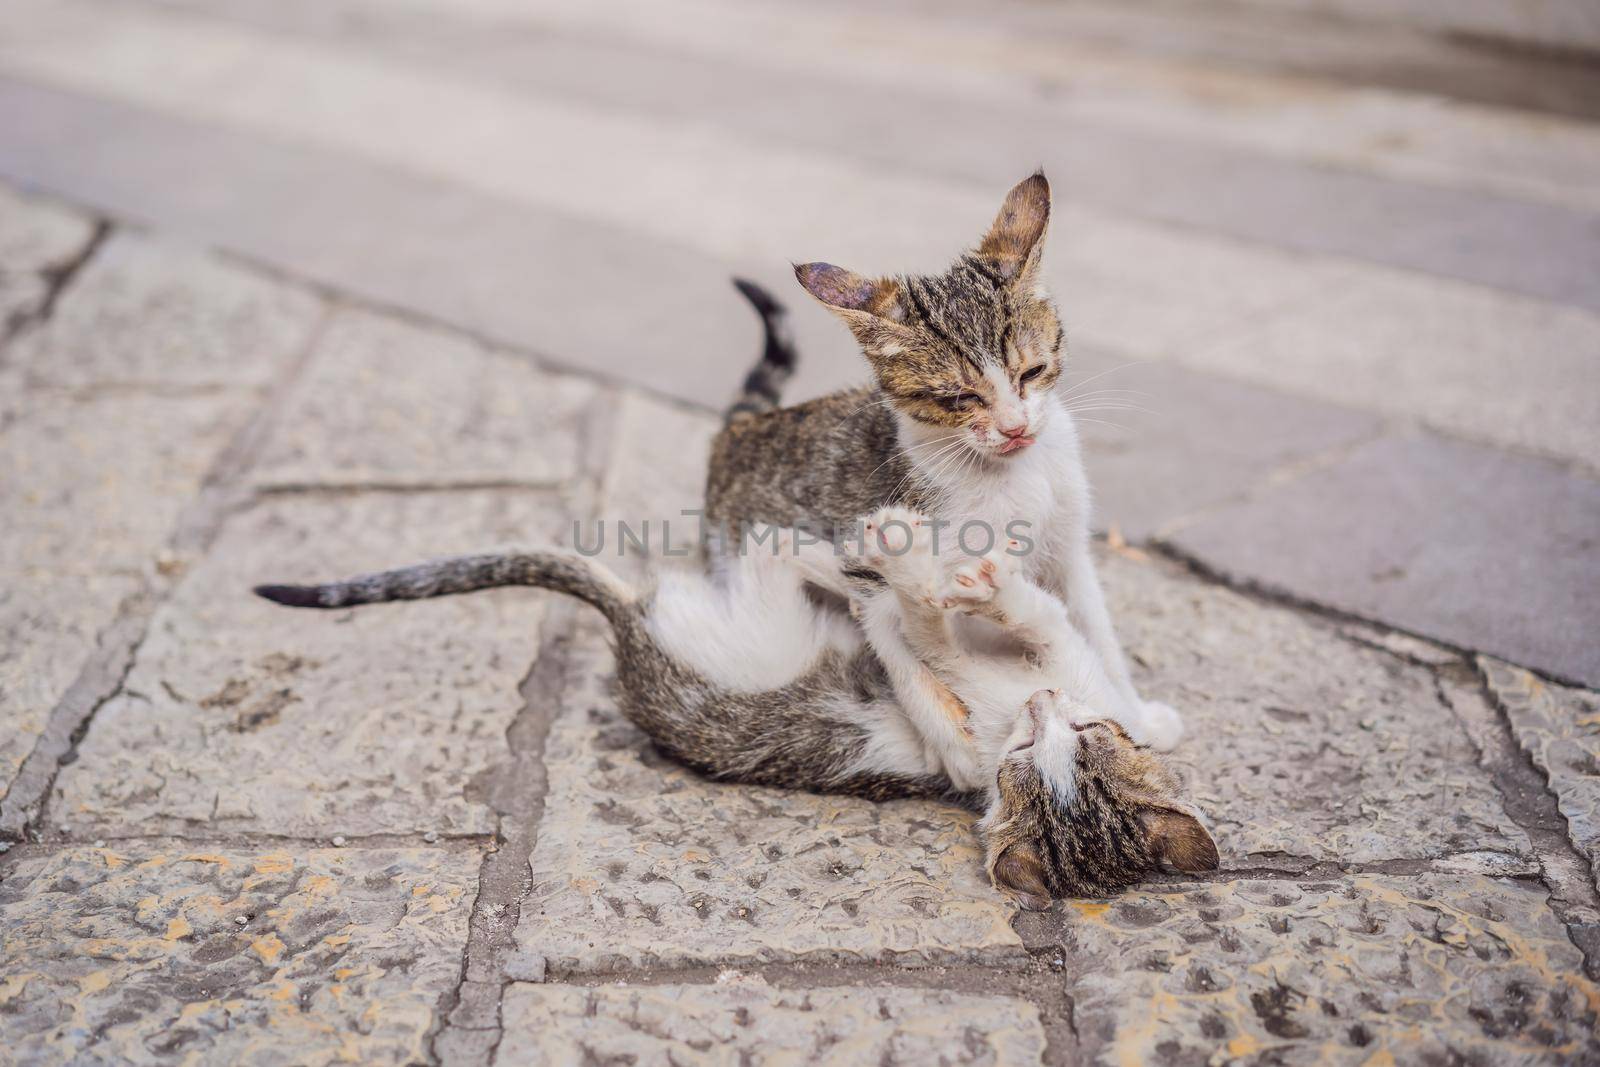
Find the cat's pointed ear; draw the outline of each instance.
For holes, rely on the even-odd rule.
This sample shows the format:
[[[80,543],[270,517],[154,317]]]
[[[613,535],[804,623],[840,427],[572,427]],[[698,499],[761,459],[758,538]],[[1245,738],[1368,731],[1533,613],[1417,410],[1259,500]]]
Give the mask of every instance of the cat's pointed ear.
[[[1160,806],[1147,808],[1141,815],[1152,852],[1156,858],[1178,871],[1186,873],[1203,873],[1219,868],[1220,858],[1214,839],[1194,812],[1180,808]]]
[[[1010,285],[1018,287],[1031,284],[1040,260],[1051,211],[1051,196],[1048,181],[1040,170],[1010,190],[990,229],[978,247],[977,255],[984,260]]]
[[[990,869],[991,880],[996,888],[1010,897],[1022,908],[1036,911],[1047,910],[1052,902],[1046,882],[1043,865],[1035,852],[1025,845],[1010,845],[995,859]]]
[[[897,322],[905,317],[900,301],[900,285],[893,280],[868,278],[832,264],[817,262],[796,265],[794,269],[798,281],[811,295],[849,321],[852,315],[865,315]]]

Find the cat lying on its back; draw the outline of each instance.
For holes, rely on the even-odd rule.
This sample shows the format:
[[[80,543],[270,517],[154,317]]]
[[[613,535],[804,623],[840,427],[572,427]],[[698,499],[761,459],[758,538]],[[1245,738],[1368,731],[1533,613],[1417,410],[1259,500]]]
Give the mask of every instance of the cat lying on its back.
[[[317,586],[258,586],[259,595],[289,606],[334,609],[513,585],[539,586],[582,598],[602,611],[612,626],[621,709],[667,754],[716,779],[884,799],[964,793],[985,812],[979,827],[993,884],[1027,908],[1045,908],[1052,897],[1103,894],[1133,883],[1163,865],[1195,873],[1217,868],[1218,851],[1170,767],[1100,710],[1111,685],[1066,618],[1059,601],[1022,577],[1002,547],[984,557],[942,559],[931,550],[931,527],[911,512],[868,517],[896,544],[843,559],[827,545],[803,546],[792,531],[776,533],[769,550],[736,557],[717,579],[693,571],[667,572],[655,590],[632,590],[595,561],[558,549],[454,558]],[[1028,655],[992,655],[966,648],[950,636],[951,615],[981,614],[1015,637]],[[813,603],[807,588],[820,587],[854,601],[862,626]],[[951,723],[951,704],[967,709],[965,731]]]
[[[982,242],[941,275],[867,278],[828,263],[808,263],[795,268],[800,284],[850,327],[875,375],[875,385],[838,393],[789,408],[778,407],[779,388],[795,362],[782,330],[782,307],[757,288],[741,283],[767,323],[768,345],[714,443],[707,483],[706,517],[716,526],[735,530],[743,523],[760,522],[825,531],[846,529],[859,516],[890,505],[910,507],[946,524],[946,542],[952,549],[967,526],[961,546],[982,553],[988,538],[1017,537],[1028,547],[1025,572],[1064,600],[1073,627],[1084,634],[1116,690],[1119,707],[1107,709],[1139,741],[1170,749],[1182,734],[1181,720],[1172,708],[1138,698],[1110,620],[1090,552],[1090,494],[1072,416],[1053,391],[1064,365],[1061,321],[1040,280],[1040,261],[1050,213],[1050,187],[1041,172],[1014,187]]]

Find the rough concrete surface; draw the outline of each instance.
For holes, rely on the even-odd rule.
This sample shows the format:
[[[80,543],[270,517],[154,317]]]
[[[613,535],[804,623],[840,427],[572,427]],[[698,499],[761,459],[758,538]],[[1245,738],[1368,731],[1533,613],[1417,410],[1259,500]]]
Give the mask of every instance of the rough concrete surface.
[[[423,1056],[435,1001],[455,982],[480,853],[422,848],[343,850],[267,844],[243,849],[147,839],[124,847],[76,847],[18,859],[0,884],[0,922],[5,923],[8,951],[0,986],[0,1010],[7,1054],[16,1063],[153,1064],[177,1062],[295,1064],[407,1062]]]
[[[1594,1057],[1600,987],[1581,974],[1581,956],[1545,906],[1545,892],[1538,886],[1472,877],[1360,875],[1302,882],[1242,880],[1208,885],[1155,887],[1109,902],[1068,903],[1059,916],[1068,945],[1076,1026],[1084,1051],[1097,1063],[1275,1062],[1393,1062],[1572,1063]]]
[[[1593,692],[1554,685],[1527,671],[1486,657],[1478,658],[1490,694],[1506,715],[1513,735],[1538,770],[1546,776],[1573,841],[1596,870],[1600,870],[1600,698]]]
[[[1216,823],[1227,862],[1244,866],[1246,857],[1279,854],[1349,864],[1476,854],[1494,870],[1524,870],[1529,844],[1478,767],[1476,750],[1438,696],[1430,670],[1345,639],[1327,622],[1255,600],[1194,578],[1164,561],[1137,562],[1111,553],[1104,558],[1103,578],[1140,686],[1185,713],[1188,737],[1175,758],[1188,771],[1195,800]]]
[[[56,818],[83,827],[246,829],[309,837],[395,833],[483,834],[494,831],[493,817],[472,782],[506,755],[504,731],[518,707],[517,687],[538,638],[545,600],[522,590],[342,613],[294,614],[249,594],[252,584],[331,577],[518,541],[551,526],[549,505],[536,494],[464,492],[270,498],[229,522],[210,557],[195,567],[156,615],[119,693],[101,708],[76,760],[57,781]]]
[[[1600,135],[1573,59],[1215,5],[772,2],[239,0],[18,1],[1,42],[0,251],[0,1062],[26,1064],[1158,1064],[1563,1064],[1600,1062],[1600,810],[1594,657]],[[846,330],[793,288],[788,262],[823,257],[865,271],[931,269],[979,236],[1008,184],[1043,163],[1056,189],[1045,275],[1061,301],[1102,526],[1100,572],[1139,687],[1187,715],[1177,762],[1221,849],[1222,869],[1022,914],[986,883],[971,813],[933,802],[883,804],[710,783],[661,757],[617,711],[604,624],[588,607],[530,589],[331,613],[290,612],[249,595],[256,582],[313,580],[498,545],[569,541],[602,520],[687,547],[717,416],[759,349],[759,325],[727,283],[745,273],[787,295],[802,356],[791,399],[864,378]],[[610,560],[634,578],[662,560]]]
[[[689,1062],[734,1065],[788,1062],[830,1064],[891,1063],[964,1063],[997,1067],[1039,1063],[1046,1043],[1034,1006],[1017,999],[914,990],[833,988],[773,989],[764,979],[727,971],[712,986],[677,985],[554,987],[517,984],[507,992],[505,1006],[508,1035],[500,1050],[511,1062],[555,1066],[580,1062]]]
[[[706,960],[760,962],[814,957],[864,959],[1018,959],[1023,953],[1007,907],[986,884],[971,815],[946,805],[910,801],[887,804],[713,784],[658,756],[620,715],[603,687],[607,658],[592,637],[574,653],[588,658],[578,676],[595,680],[566,698],[544,747],[549,789],[517,937],[522,952],[539,954],[560,974],[641,966],[680,966]]]

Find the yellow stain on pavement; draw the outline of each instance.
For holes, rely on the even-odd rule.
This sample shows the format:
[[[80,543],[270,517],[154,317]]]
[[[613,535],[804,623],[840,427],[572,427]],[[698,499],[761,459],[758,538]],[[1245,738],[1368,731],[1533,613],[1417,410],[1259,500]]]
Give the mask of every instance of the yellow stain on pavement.
[[[193,932],[191,924],[181,915],[169,921],[164,939],[170,941],[177,940],[187,936]]]
[[[331,894],[337,886],[333,877],[326,875],[316,875],[305,878],[302,882],[302,891],[319,896]]]
[[[1245,1032],[1236,1036],[1227,1043],[1226,1050],[1230,1057],[1240,1058],[1254,1054],[1262,1049],[1261,1043],[1255,1035]]]
[[[274,875],[288,873],[293,869],[293,859],[287,852],[279,851],[260,856],[253,861],[253,868],[257,873],[265,875]]]
[[[285,947],[283,943],[276,934],[269,934],[251,941],[251,947],[266,964],[273,964],[283,952]]]
[[[101,991],[109,987],[111,980],[111,972],[107,970],[100,970],[91,973],[77,980],[81,994],[89,994]]]

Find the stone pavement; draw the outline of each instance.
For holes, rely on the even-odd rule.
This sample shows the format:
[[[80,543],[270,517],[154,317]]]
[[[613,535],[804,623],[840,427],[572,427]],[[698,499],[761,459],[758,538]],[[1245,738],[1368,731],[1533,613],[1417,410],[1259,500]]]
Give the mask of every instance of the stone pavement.
[[[951,4],[808,5],[804,19],[775,0],[584,4],[17,0],[0,41],[0,283],[0,1063],[249,1062],[1561,1063],[1600,1061],[1600,588],[1600,388],[1600,137],[1580,78],[1507,88],[1532,60],[1417,35],[1387,41],[1383,70],[1362,68],[1359,25],[1331,24],[1278,66],[1246,58],[1265,29],[1220,14],[1180,41],[1159,10],[998,4],[979,18]],[[1060,198],[1049,264],[1063,301],[1102,517],[1104,581],[1141,685],[1190,716],[1181,759],[1222,846],[1221,872],[1019,915],[985,885],[968,815],[933,803],[880,804],[711,785],[658,756],[614,709],[602,626],[577,606],[524,590],[306,619],[246,596],[263,578],[309,578],[511,541],[570,540],[574,520],[660,518],[696,504],[715,408],[756,348],[755,324],[725,284],[736,269],[782,286],[785,261],[822,255],[865,268],[935,265],[977,232],[1008,182],[1043,160]],[[842,330],[799,306],[803,396],[858,376]]]

